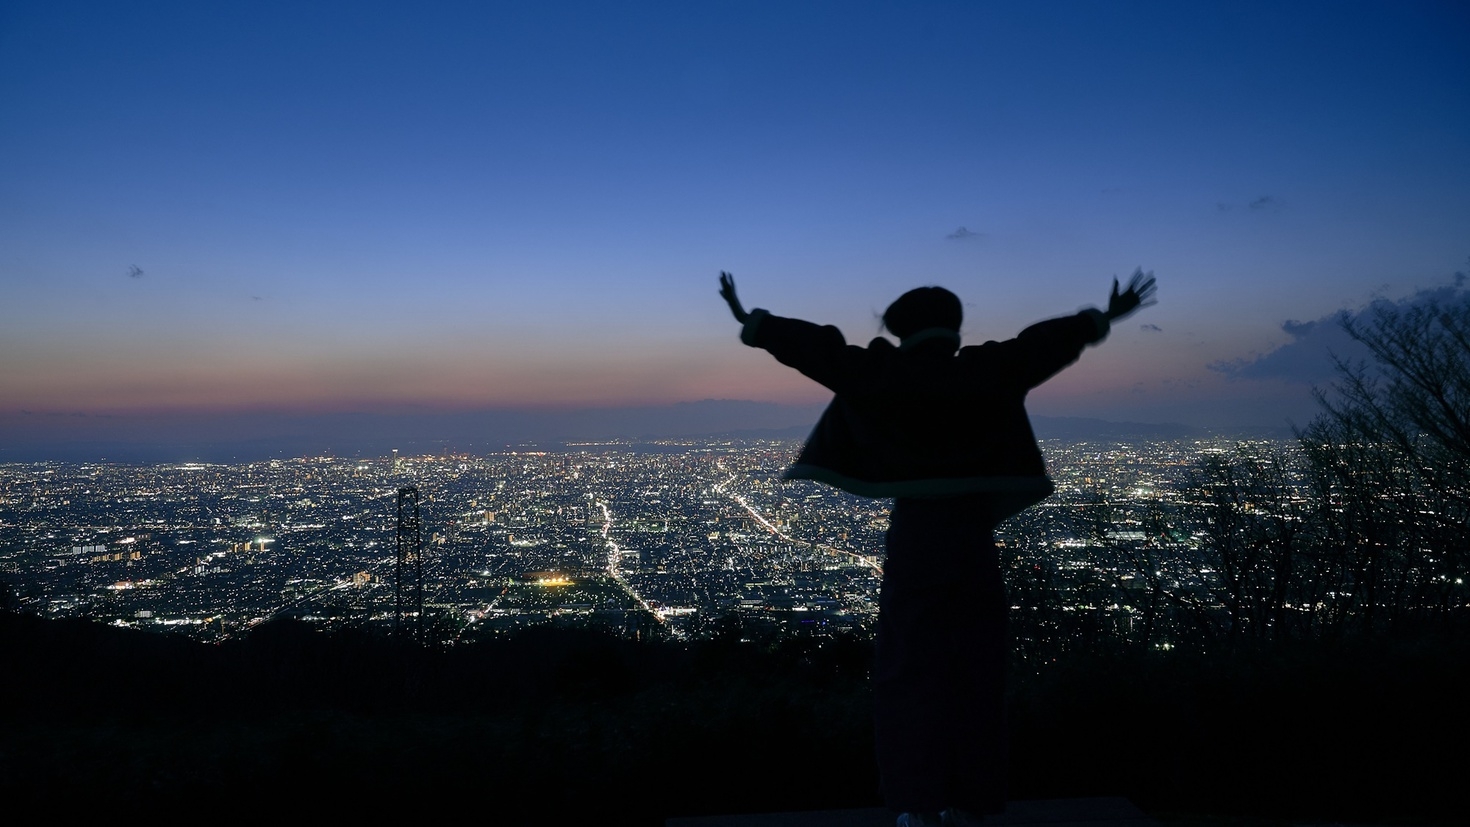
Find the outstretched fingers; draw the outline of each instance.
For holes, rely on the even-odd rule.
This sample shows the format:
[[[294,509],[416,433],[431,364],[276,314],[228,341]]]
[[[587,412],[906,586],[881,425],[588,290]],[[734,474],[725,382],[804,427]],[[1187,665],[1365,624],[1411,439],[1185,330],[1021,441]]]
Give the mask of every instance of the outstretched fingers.
[[[1156,288],[1155,280],[1152,271],[1145,272],[1140,267],[1135,270],[1130,279],[1128,287],[1128,292],[1132,293],[1138,297],[1140,307],[1157,303],[1153,298]],[[1115,278],[1115,291],[1117,282]]]
[[[727,303],[733,316],[743,324],[749,318],[749,314],[745,311],[737,296],[733,277],[728,271],[720,271],[720,287],[719,294]]]

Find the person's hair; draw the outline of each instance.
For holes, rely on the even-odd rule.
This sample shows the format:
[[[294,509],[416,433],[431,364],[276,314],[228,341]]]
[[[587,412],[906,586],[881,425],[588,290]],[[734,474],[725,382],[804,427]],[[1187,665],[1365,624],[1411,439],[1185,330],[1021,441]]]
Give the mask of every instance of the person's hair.
[[[903,294],[889,306],[882,316],[883,327],[901,339],[928,328],[944,328],[958,332],[961,326],[963,314],[961,301],[955,294],[944,288],[936,286],[927,286],[913,289]]]

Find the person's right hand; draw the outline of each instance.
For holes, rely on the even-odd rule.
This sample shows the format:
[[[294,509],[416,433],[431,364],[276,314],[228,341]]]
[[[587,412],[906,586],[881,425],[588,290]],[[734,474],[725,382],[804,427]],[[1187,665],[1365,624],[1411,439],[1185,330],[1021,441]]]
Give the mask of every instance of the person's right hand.
[[[750,315],[745,311],[737,296],[733,276],[724,270],[720,272],[720,288],[719,293],[729,306],[733,316],[743,325]]]

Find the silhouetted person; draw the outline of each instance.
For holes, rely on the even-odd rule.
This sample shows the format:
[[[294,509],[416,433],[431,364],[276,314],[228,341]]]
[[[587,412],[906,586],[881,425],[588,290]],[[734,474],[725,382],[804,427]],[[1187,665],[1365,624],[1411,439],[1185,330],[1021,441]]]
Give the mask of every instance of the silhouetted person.
[[[731,274],[721,272],[720,293],[743,328],[740,338],[832,390],[835,394],[786,478],[819,480],[862,496],[895,498],[886,540],[874,679],[876,739],[884,803],[899,813],[898,825],[967,824],[1004,809],[1006,756],[1004,706],[1007,602],[992,530],[1002,520],[1043,499],[1053,490],[1023,405],[1026,393],[1076,360],[1086,346],[1103,340],[1114,321],[1151,302],[1155,279],[1139,269],[1121,294],[1115,278],[1106,312],[1093,309],[1029,326],[1013,340],[960,348],[961,302],[942,287],[920,287],[903,294],[883,314],[883,325],[901,344],[878,336],[866,348],[847,344],[839,329],[742,308]]]

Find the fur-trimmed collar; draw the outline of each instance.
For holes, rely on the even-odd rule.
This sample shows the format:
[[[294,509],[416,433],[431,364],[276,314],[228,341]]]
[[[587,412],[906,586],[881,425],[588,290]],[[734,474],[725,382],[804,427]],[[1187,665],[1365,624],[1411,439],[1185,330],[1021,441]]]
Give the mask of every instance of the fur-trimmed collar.
[[[931,327],[919,331],[902,339],[899,346],[900,350],[909,350],[924,342],[937,339],[947,341],[950,345],[952,350],[957,350],[960,346],[961,338],[959,333],[951,329],[940,327]]]

